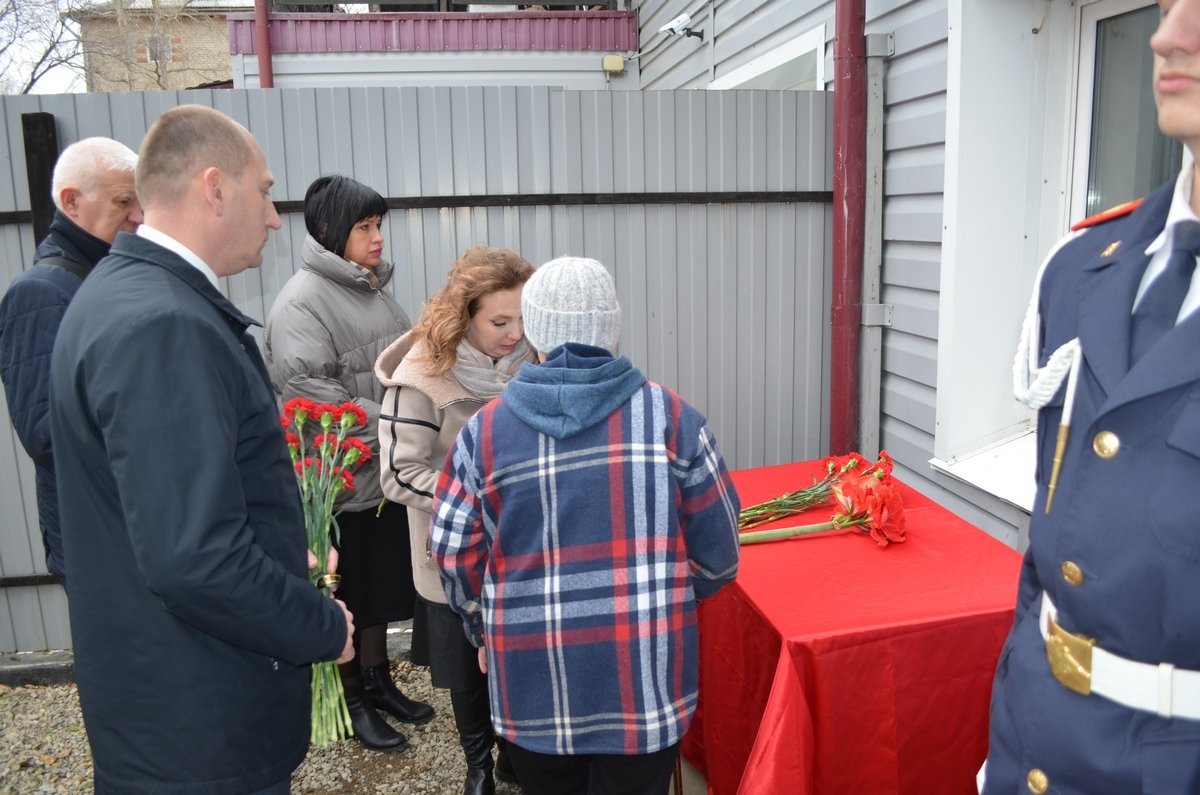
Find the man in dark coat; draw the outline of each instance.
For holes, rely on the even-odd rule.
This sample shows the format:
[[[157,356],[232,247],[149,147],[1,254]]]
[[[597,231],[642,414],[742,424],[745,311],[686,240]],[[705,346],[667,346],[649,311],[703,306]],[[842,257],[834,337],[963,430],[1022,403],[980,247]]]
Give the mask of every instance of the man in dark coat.
[[[1139,204],[1096,219],[1056,249],[1039,280],[1037,310],[1024,331],[1017,392],[1039,410],[1037,489],[1013,628],[1000,657],[994,685],[985,793],[1144,794],[1200,793],[1200,471],[1200,279],[1195,275],[1200,223],[1200,177],[1194,159],[1200,145],[1200,0],[1165,0],[1159,27],[1149,42],[1154,53],[1154,89],[1160,129],[1189,150],[1181,175]]]
[[[76,290],[93,266],[106,255],[118,231],[134,231],[143,218],[134,187],[135,153],[126,146],[108,138],[86,138],[67,147],[57,159],[51,184],[56,211],[48,234],[36,249],[33,266],[14,279],[0,302],[0,379],[4,385],[10,418],[20,442],[34,463],[38,513],[48,571],[62,579],[63,573],[54,469],[48,416],[49,362],[61,319]]]
[[[122,233],[67,308],[52,358],[51,425],[56,458],[67,588],[81,706],[93,753],[97,793],[284,793],[309,744],[310,661],[353,658],[352,623],[342,604],[322,596],[306,577],[305,533],[299,494],[264,364],[247,328],[253,323],[218,291],[218,279],[258,265],[269,230],[281,226],[269,195],[273,179],[259,147],[245,129],[211,108],[186,105],[167,111],[153,124],[141,147],[136,179],[146,218],[136,234]]]

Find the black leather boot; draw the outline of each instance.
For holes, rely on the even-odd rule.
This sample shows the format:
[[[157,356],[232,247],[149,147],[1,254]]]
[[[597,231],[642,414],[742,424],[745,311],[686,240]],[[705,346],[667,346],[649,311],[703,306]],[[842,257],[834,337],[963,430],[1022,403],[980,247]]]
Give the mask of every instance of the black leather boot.
[[[346,687],[343,682],[347,706],[350,714],[355,737],[367,748],[379,751],[392,751],[403,750],[408,744],[406,737],[391,727],[366,700],[363,690],[358,687]]]
[[[460,734],[460,740],[468,765],[464,786],[464,795],[495,795],[495,783],[493,775],[493,763],[491,752],[494,741],[494,737],[490,725],[486,731],[469,734]]]
[[[463,788],[464,795],[495,795],[494,766],[491,751],[495,738],[491,722],[490,709],[485,679],[482,687],[451,691],[451,698],[457,731],[467,764],[467,772]]]
[[[519,781],[515,770],[512,765],[511,760],[507,752],[507,741],[497,735],[496,740],[497,751],[495,763],[494,774],[496,780],[514,786],[519,786]]]
[[[435,713],[430,705],[410,699],[397,688],[391,677],[388,665],[385,663],[363,670],[364,690],[368,701],[376,708],[387,712],[403,723],[422,724],[432,719]]]

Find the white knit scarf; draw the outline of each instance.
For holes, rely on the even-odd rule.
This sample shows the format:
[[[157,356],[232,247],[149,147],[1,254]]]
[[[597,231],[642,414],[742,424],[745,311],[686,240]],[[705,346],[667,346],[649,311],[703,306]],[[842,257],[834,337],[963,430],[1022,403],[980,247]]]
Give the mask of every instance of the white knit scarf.
[[[530,360],[530,349],[524,338],[506,355],[495,361],[489,356],[477,350],[464,337],[459,343],[456,349],[456,362],[452,369],[453,375],[466,390],[481,399],[490,399],[501,394],[509,380],[517,373],[523,363]]]

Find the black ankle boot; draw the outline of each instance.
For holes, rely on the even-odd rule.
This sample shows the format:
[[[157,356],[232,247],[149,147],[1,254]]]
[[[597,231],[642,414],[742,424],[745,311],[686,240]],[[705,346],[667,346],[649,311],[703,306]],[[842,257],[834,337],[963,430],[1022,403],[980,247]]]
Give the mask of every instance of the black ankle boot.
[[[385,663],[363,670],[364,690],[367,699],[375,708],[384,710],[402,722],[412,724],[423,724],[434,718],[434,709],[427,704],[410,699],[397,688],[391,677],[388,665]]]
[[[366,700],[362,689],[344,686],[346,702],[350,715],[355,737],[367,748],[379,751],[390,751],[403,750],[408,744],[406,737],[391,727]]]

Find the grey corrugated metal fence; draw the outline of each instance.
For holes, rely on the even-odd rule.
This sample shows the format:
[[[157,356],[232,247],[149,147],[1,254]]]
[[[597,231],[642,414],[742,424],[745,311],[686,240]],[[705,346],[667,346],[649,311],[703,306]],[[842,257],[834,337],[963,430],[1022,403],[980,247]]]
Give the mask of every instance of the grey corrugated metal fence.
[[[277,181],[274,196],[284,210],[295,209],[312,179],[333,172],[349,174],[393,200],[385,225],[388,256],[399,264],[393,293],[414,318],[460,252],[476,243],[514,248],[536,265],[562,253],[595,257],[613,270],[624,311],[622,349],[655,380],[675,388],[708,415],[731,466],[748,467],[822,455],[828,407],[822,384],[826,353],[831,167],[827,157],[831,98],[820,92],[577,92],[548,88],[340,88],[5,97],[0,103],[0,213],[29,209],[20,116],[33,111],[55,114],[61,146],[90,135],[109,135],[135,148],[161,111],[187,101],[215,106],[245,124],[262,145]],[[35,507],[32,467],[12,432],[5,406],[0,402],[0,581],[45,572]],[[0,588],[0,651],[69,647],[65,599],[57,584]],[[224,281],[227,294],[249,315],[264,319],[272,300],[295,267],[305,228],[299,212],[290,212],[266,248],[264,266]],[[0,292],[28,265],[35,247],[29,223],[0,225]]]

